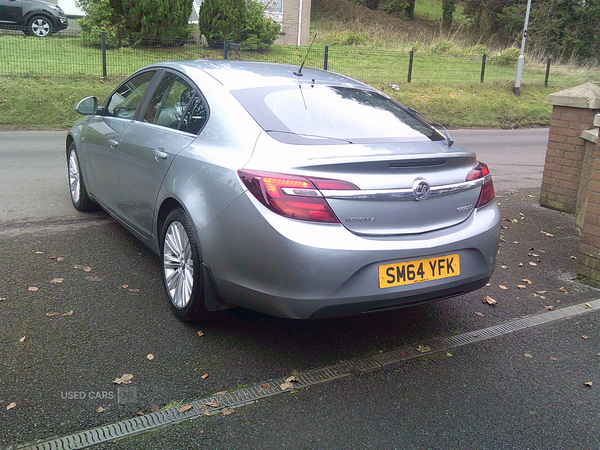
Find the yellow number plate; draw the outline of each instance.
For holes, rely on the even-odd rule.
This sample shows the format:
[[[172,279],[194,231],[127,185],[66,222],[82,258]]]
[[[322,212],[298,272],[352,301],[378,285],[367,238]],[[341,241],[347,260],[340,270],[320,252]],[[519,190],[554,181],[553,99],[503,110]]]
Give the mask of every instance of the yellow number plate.
[[[379,266],[379,287],[383,289],[391,287],[457,276],[460,274],[460,263],[458,254],[453,254],[432,258]]]

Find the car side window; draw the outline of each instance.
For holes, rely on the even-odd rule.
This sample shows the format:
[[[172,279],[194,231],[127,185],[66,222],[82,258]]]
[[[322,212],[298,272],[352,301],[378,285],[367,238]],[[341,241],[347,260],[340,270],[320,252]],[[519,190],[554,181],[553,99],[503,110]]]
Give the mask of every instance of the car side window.
[[[137,108],[156,71],[148,71],[140,74],[120,85],[110,98],[107,106],[105,115],[127,119],[133,119]]]
[[[161,81],[151,99],[144,115],[145,122],[180,130],[195,134],[199,132],[207,118],[206,109],[202,98],[187,81],[173,73],[167,73]]]

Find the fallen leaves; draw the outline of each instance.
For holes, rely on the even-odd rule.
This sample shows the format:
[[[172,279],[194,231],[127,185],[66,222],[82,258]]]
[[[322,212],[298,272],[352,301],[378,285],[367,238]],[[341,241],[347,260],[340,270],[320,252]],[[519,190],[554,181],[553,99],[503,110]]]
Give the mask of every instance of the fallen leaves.
[[[100,406],[101,407],[99,407],[96,409],[96,413],[100,413],[104,411],[105,410],[104,408]]]
[[[422,353],[427,353],[431,351],[431,350],[430,346],[422,344],[415,349],[419,352]]]
[[[234,409],[228,408],[227,408],[222,411],[222,414],[226,416],[227,415],[233,414],[234,413]]]
[[[202,378],[200,379],[205,380],[207,377],[208,379],[209,374],[207,373],[206,373],[200,377]]]
[[[17,405],[17,403],[15,402],[11,402],[8,406],[7,404],[6,410],[10,410],[16,407]]]
[[[148,354],[146,357],[147,360],[152,361],[154,359],[154,355],[152,354]]]
[[[20,338],[19,341],[19,342],[23,343],[26,339],[26,336],[24,336]]]
[[[193,405],[189,404],[184,406],[182,406],[179,410],[178,409],[179,413],[183,413],[192,409],[193,407]]]
[[[213,408],[219,408],[220,406],[219,402],[211,401],[210,402],[206,402],[205,405],[206,406]]]
[[[55,312],[57,311],[47,312],[46,315],[47,317],[62,316],[71,316],[74,314],[74,310],[70,310],[70,311],[63,313]]]
[[[484,303],[490,306],[495,306],[497,305],[497,301],[489,296],[487,296],[483,299],[483,303]]]
[[[95,282],[99,282],[103,280],[103,278],[96,276],[89,276],[84,278],[88,281]]]
[[[117,378],[112,382],[115,384],[130,384],[133,377],[133,375],[131,374],[124,374],[122,377],[118,378]]]
[[[32,292],[36,292],[40,289],[38,287],[32,286],[33,287],[29,287],[28,290],[28,291]]]
[[[585,381],[584,386],[589,387],[591,387],[589,388],[593,387],[593,382],[591,381],[587,382],[586,383]]]
[[[280,385],[281,390],[285,390],[294,388],[295,383],[299,383],[300,381],[298,377],[294,376],[291,376],[286,379],[284,383]]]
[[[51,280],[50,279],[50,283],[54,284],[58,284],[63,282],[64,280],[64,278],[55,278]]]
[[[199,331],[196,333],[199,337],[203,337],[204,335],[203,331]]]
[[[542,230],[541,229],[540,233],[546,236],[550,237],[554,237],[554,235],[550,233],[546,232]]]

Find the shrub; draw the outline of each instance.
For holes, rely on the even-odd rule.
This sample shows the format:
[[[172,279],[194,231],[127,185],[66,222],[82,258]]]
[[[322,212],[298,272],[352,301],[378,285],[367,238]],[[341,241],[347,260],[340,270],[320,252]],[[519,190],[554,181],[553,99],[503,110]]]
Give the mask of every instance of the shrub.
[[[241,40],[246,18],[246,6],[244,0],[204,0],[199,11],[199,27],[200,31],[210,43],[227,40],[228,41],[239,41]]]
[[[79,24],[81,29],[81,37],[84,44],[90,46],[101,46],[101,32],[106,33],[106,45],[108,49],[120,46],[119,33],[120,25],[108,0],[89,0],[91,1],[81,2],[80,5],[86,13],[85,17],[79,20]]]
[[[170,45],[174,42],[183,42],[192,34],[188,23],[192,8],[191,2],[187,0],[79,0],[78,4],[86,12],[86,16],[79,21],[82,32],[82,39],[85,44],[96,46],[100,44],[100,33],[105,31],[107,47],[116,47],[126,43],[146,43],[166,45]]]
[[[491,59],[493,64],[504,66],[508,66],[516,64],[517,61],[520,55],[520,49],[516,47],[510,47],[506,49],[495,55]]]
[[[367,41],[367,35],[364,33],[359,33],[349,32],[342,42],[343,45],[366,45]]]
[[[431,53],[438,54],[449,54],[457,51],[456,45],[452,41],[441,39],[431,46],[430,49]]]
[[[260,49],[265,48],[272,44],[278,37],[281,29],[280,24],[269,18],[265,14],[265,4],[254,0],[247,2],[247,12],[245,25],[242,34],[242,39],[244,48],[251,49]]]

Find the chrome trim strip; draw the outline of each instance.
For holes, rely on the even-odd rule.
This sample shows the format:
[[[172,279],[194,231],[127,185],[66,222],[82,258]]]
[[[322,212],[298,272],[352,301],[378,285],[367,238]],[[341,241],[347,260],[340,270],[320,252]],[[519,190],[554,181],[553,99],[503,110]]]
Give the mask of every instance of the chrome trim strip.
[[[381,190],[364,190],[358,191],[352,190],[331,190],[323,191],[325,198],[335,199],[358,200],[415,200],[415,195],[412,188]],[[490,179],[489,174],[484,177],[471,181],[452,184],[436,186],[431,186],[431,192],[430,197],[445,195],[476,188],[481,186]]]

